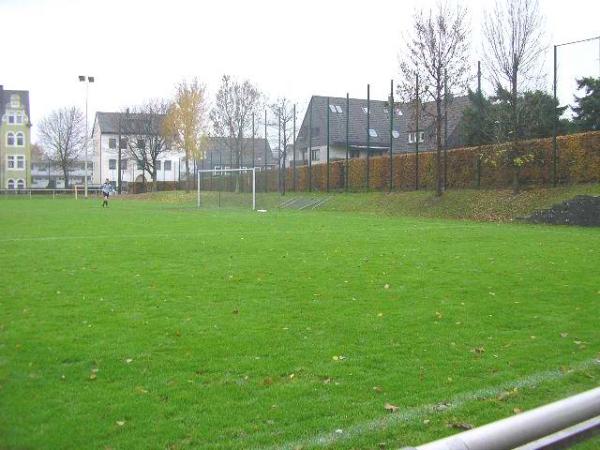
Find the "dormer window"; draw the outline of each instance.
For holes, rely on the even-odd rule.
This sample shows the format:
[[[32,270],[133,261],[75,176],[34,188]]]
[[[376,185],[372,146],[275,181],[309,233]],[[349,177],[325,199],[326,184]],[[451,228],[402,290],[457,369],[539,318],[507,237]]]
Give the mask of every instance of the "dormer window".
[[[375,129],[370,128],[369,131],[369,136],[372,137],[378,137],[378,135]]]

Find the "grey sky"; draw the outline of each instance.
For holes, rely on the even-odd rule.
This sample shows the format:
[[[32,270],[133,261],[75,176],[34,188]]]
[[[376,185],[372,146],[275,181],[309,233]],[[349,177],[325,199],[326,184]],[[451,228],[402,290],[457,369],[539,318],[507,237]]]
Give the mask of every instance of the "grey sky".
[[[398,51],[402,43],[402,33],[410,28],[410,18],[415,7],[435,5],[435,0],[379,0],[359,1],[325,0],[279,1],[273,0],[165,1],[143,0],[0,0],[4,44],[2,50],[0,81],[7,89],[25,89],[31,92],[31,107],[34,125],[53,108],[70,105],[84,106],[84,86],[76,80],[79,74],[94,75],[98,81],[90,87],[90,121],[95,110],[108,111],[139,103],[148,98],[172,96],[174,84],[182,78],[196,76],[207,85],[210,95],[215,93],[222,73],[252,80],[272,99],[284,95],[304,106],[311,94],[338,96],[366,96],[366,84],[370,82],[373,98],[386,99],[390,80],[398,75]],[[600,3],[596,0],[539,0],[545,17],[548,45],[600,35]],[[598,41],[560,49],[559,92],[562,102],[572,102],[575,76],[600,75],[599,46]],[[480,54],[482,9],[493,7],[493,0],[463,1],[469,9],[472,32],[473,72]],[[551,88],[552,53],[549,45],[544,71],[547,75],[544,86]]]

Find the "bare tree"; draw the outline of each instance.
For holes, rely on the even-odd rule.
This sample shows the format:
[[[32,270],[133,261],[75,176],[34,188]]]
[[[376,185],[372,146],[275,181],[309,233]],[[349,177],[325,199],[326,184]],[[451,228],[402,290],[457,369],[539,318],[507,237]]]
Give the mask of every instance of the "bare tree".
[[[214,106],[210,114],[213,129],[216,136],[224,137],[230,152],[230,163],[236,167],[240,168],[245,142],[244,137],[252,134],[252,113],[258,111],[261,98],[261,94],[257,87],[247,80],[240,82],[227,75],[223,75],[220,87],[216,95]],[[236,179],[236,191],[239,190],[239,175]]]
[[[512,150],[506,154],[514,169],[513,187],[516,192],[519,188],[519,169],[528,158],[522,154],[519,142],[522,136],[522,120],[524,116],[519,109],[518,93],[520,85],[538,78],[541,56],[545,49],[543,27],[543,18],[539,10],[538,0],[497,0],[493,12],[485,14],[484,27],[484,52],[488,69],[495,83],[510,93]]]
[[[278,119],[278,134],[281,138],[280,144],[278,150],[278,161],[280,174],[283,173],[283,177],[280,177],[279,181],[280,185],[279,187],[281,192],[285,194],[285,173],[286,163],[288,148],[293,140],[293,132],[292,128],[293,124],[294,115],[293,105],[289,99],[282,97],[270,106],[273,113]]]
[[[50,161],[54,162],[62,170],[65,182],[65,187],[68,188],[69,184],[69,175],[86,143],[85,124],[85,117],[81,111],[75,107],[67,107],[52,111],[49,115],[42,119],[38,127],[39,136],[41,144],[48,154]]]
[[[469,43],[468,38],[467,9],[457,5],[453,8],[447,2],[440,2],[436,7],[427,11],[421,10],[414,13],[413,20],[414,24],[410,34],[406,37],[406,48],[400,58],[401,81],[398,88],[399,93],[409,100],[413,98],[415,90],[415,80],[418,74],[421,85],[419,94],[421,102],[429,100],[435,102],[435,110],[429,111],[434,121],[437,153],[436,158],[437,175],[436,194],[441,196],[443,188],[443,173],[441,164],[443,111],[445,72],[447,76],[447,93],[458,89],[465,90],[468,79],[468,55]]]
[[[190,82],[183,80],[177,85],[175,99],[169,109],[165,122],[165,130],[168,135],[173,138],[173,143],[181,149],[185,151],[186,156],[185,160],[186,174],[186,191],[190,191],[190,168],[189,164],[192,159],[200,155],[202,141],[205,130],[205,120],[207,105],[204,85],[195,78]]]
[[[169,104],[165,100],[156,99],[149,101],[138,107],[131,108],[129,113],[125,114],[124,129],[128,137],[127,143],[129,155],[137,164],[140,167],[151,176],[154,186],[157,186],[157,179],[158,161],[160,156],[168,150],[168,136],[165,127],[165,121],[169,108]]]

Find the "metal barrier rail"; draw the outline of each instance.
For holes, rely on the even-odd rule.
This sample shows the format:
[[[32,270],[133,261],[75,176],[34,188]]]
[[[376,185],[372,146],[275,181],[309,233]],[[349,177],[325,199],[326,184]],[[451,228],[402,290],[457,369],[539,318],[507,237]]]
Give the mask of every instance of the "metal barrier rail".
[[[37,195],[46,195],[55,198],[56,196],[73,195],[76,199],[83,194],[83,188],[57,188],[53,189],[43,188],[10,189],[0,189],[0,196],[4,197],[7,196],[26,196],[30,197]],[[88,188],[88,194],[99,195],[101,192],[101,188]]]
[[[564,448],[576,441],[590,437],[600,432],[600,387],[580,394],[504,419],[442,439],[416,447],[407,447],[402,450],[508,450],[520,447],[527,450]]]

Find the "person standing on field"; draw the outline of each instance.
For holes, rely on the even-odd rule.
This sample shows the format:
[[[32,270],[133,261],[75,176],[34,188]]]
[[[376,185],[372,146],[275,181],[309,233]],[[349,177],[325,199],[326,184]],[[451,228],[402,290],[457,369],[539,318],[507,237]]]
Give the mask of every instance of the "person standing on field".
[[[107,178],[105,182],[102,186],[103,201],[102,206],[103,207],[108,207],[108,201],[110,194],[114,189],[108,178]]]

